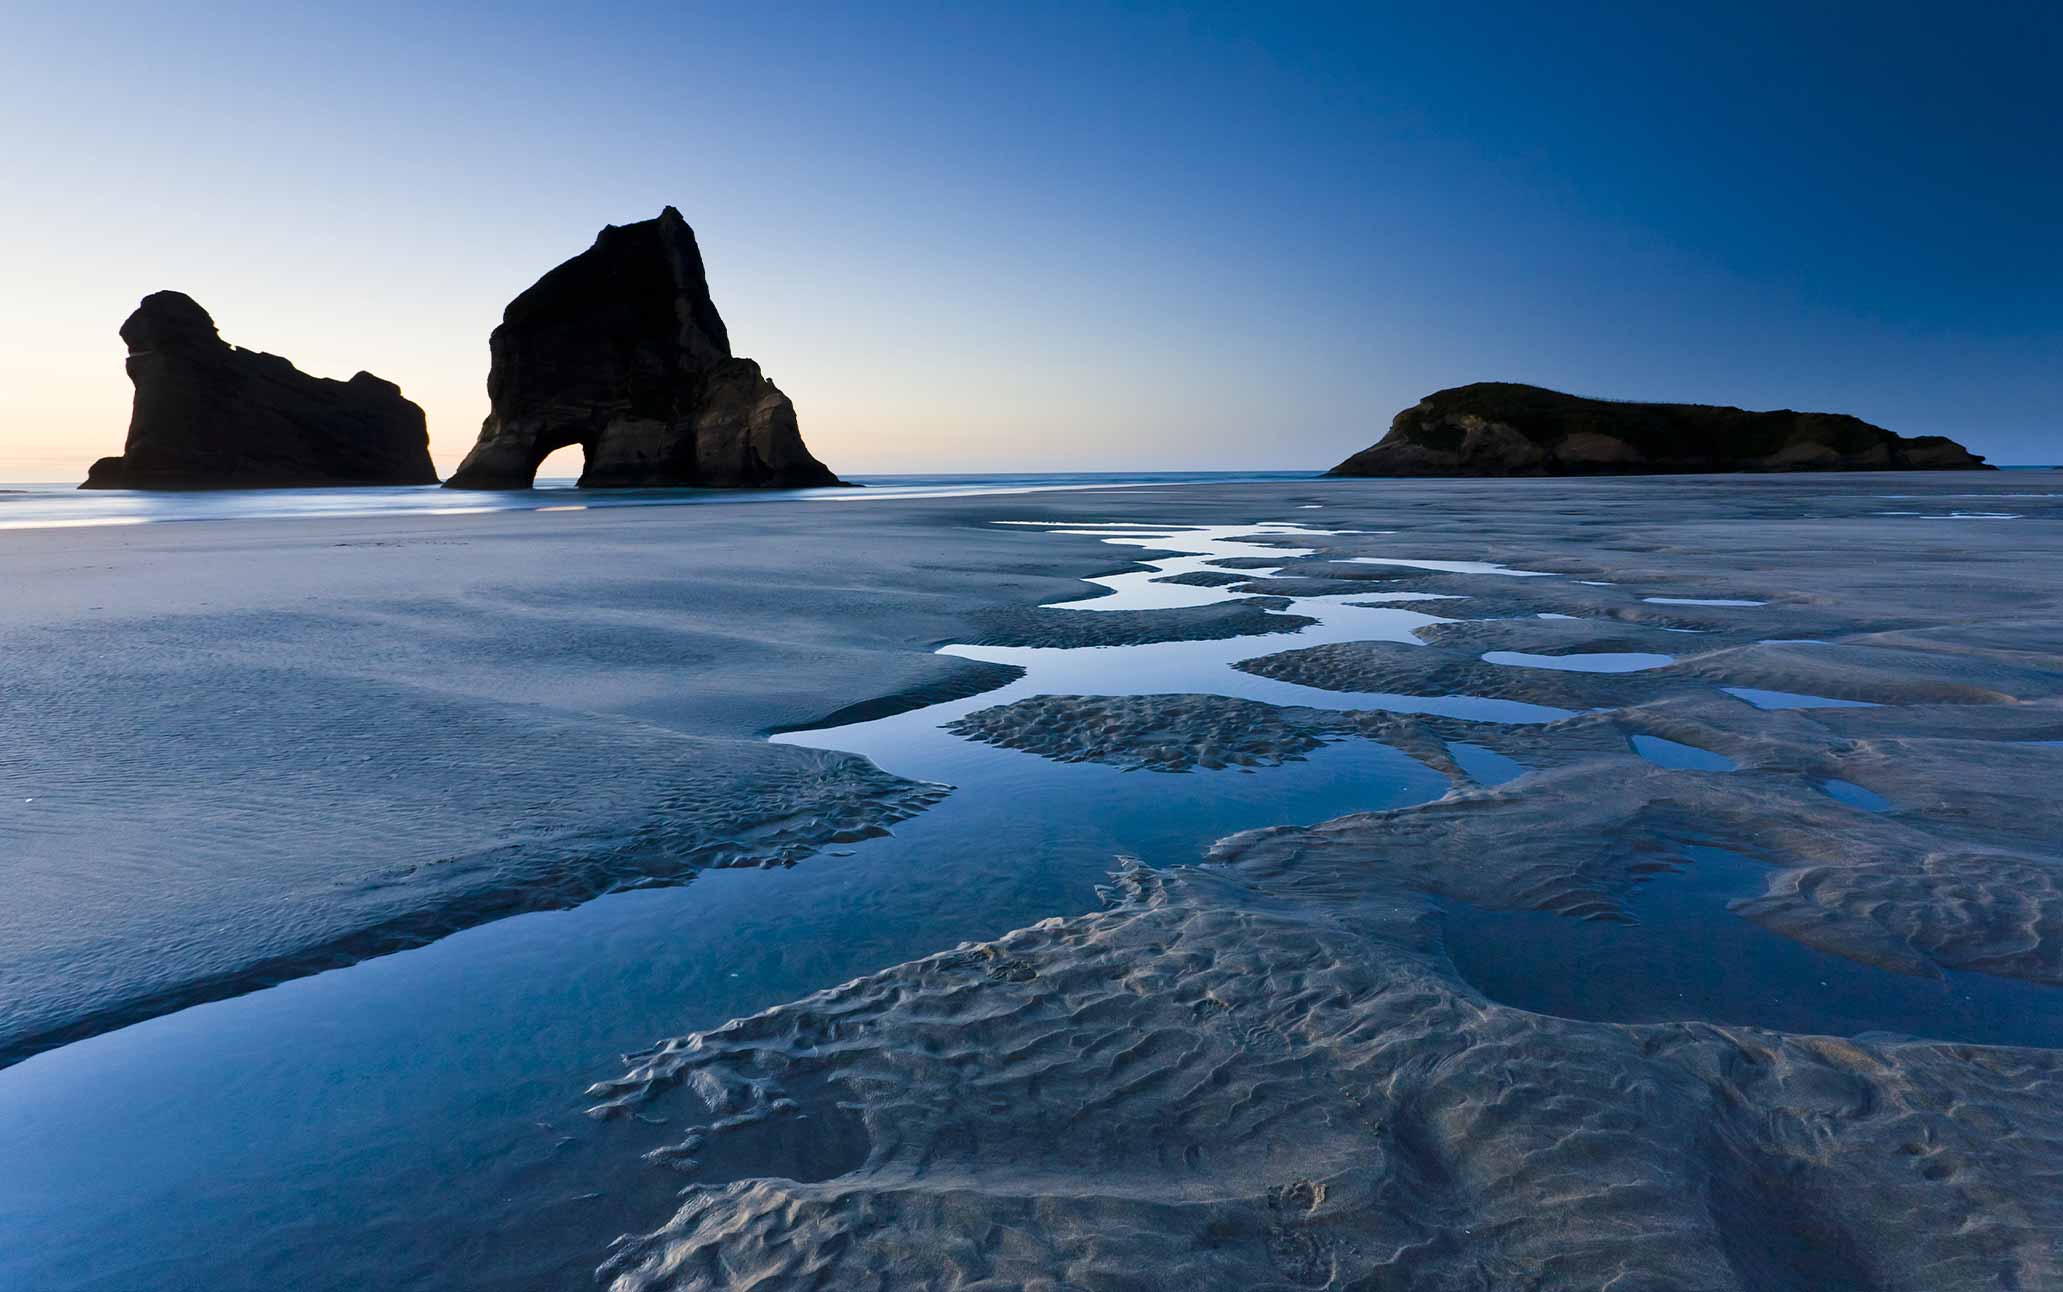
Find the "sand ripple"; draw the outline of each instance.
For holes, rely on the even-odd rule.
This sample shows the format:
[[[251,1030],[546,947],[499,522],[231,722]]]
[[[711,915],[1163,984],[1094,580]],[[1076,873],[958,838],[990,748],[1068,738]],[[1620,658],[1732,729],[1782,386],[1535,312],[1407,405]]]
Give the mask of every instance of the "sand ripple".
[[[1594,1288],[1616,1286],[1691,1289],[2036,1287],[2063,1279],[2063,1059],[2049,1052],[1906,1043],[1870,1044],[1692,1024],[1625,1026],[1528,1015],[1481,999],[1453,974],[1426,901],[1356,858],[1276,850],[1226,869],[1120,872],[1112,908],[929,957],[635,1056],[623,1077],[593,1088],[598,1116],[687,1101],[710,1109],[671,1161],[698,1181],[665,1227],[622,1243],[602,1272],[617,1291],[781,1286]],[[778,1118],[837,1120],[856,1112],[865,1129],[864,1156],[836,1173],[726,1179],[723,1142],[738,1128]]]
[[[1042,695],[978,711],[947,726],[948,730],[973,740],[1032,752],[1063,762],[1101,762],[1125,768],[1177,772],[1197,768],[1272,766],[1297,759],[1322,745],[1322,726],[1296,720],[1287,709],[1257,701],[1210,695],[1088,697]]]

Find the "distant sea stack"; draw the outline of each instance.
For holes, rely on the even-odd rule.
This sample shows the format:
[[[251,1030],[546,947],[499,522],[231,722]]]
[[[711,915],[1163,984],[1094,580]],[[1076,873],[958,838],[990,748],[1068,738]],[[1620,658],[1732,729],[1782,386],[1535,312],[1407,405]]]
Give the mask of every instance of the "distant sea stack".
[[[1353,477],[1438,476],[1538,476],[1689,473],[1994,469],[1954,441],[1942,436],[1904,437],[1849,415],[1785,410],[1756,412],[1726,406],[1608,401],[1574,396],[1530,385],[1490,382],[1442,390],[1396,415],[1384,440],[1339,464],[1328,474]]]
[[[603,229],[590,249],[557,267],[510,303],[490,340],[489,411],[478,441],[447,485],[454,488],[519,489],[532,486],[539,464],[556,449],[579,444],[585,456],[581,487],[699,486],[783,488],[842,484],[803,444],[791,401],[748,359],[733,357],[725,326],[711,298],[695,234],[677,210],[668,206],[656,219]]]
[[[184,293],[163,290],[146,297],[119,330],[129,350],[125,366],[136,390],[124,454],[95,462],[82,488],[192,489],[436,484],[437,476],[429,454],[424,413],[393,384],[363,371],[344,382],[309,376],[280,356],[237,348],[222,341],[208,312]]]

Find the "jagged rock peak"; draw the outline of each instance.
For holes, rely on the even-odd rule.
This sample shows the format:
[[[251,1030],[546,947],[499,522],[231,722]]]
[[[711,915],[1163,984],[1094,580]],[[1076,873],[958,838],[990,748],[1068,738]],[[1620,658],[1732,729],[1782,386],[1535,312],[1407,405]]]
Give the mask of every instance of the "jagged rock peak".
[[[1728,406],[1613,401],[1576,396],[1524,384],[1487,382],[1441,390],[1397,414],[1385,439],[1336,466],[1334,476],[1513,476],[1869,470],[1989,469],[1981,456],[1942,436],[1905,437],[1847,414],[1782,410],[1759,412]]]
[[[125,365],[136,391],[124,453],[95,462],[83,487],[151,489],[305,487],[436,483],[422,411],[392,383],[362,371],[345,383],[307,375],[280,356],[234,347],[222,340],[209,313],[184,292],[160,291],[145,297],[119,330],[129,352]]]
[[[684,486],[725,487],[797,487],[840,483],[802,443],[792,404],[751,360],[732,356],[729,335],[709,291],[703,259],[693,231],[677,209],[668,205],[656,219],[602,229],[588,249],[550,271],[510,303],[490,339],[489,414],[474,448],[447,484],[464,488],[528,488],[544,458],[557,449],[579,444],[586,460],[580,484],[587,487]]]
[[[556,320],[591,315],[597,308],[627,310],[661,305],[673,313],[677,326],[676,341],[684,357],[705,368],[732,355],[728,332],[708,288],[705,268],[695,234],[677,208],[668,205],[656,219],[602,228],[588,251],[558,266],[514,299],[504,310],[503,327],[549,326]]]

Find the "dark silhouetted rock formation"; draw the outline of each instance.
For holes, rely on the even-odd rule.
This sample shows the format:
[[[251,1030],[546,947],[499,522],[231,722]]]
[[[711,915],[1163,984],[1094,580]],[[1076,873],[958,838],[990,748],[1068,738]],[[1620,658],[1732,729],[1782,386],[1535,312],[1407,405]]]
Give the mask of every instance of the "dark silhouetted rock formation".
[[[121,328],[135,397],[124,453],[94,462],[83,488],[179,489],[434,484],[438,479],[428,451],[424,414],[394,384],[362,371],[346,382],[309,376],[280,356],[233,347],[220,338],[209,313],[184,293],[163,290],[146,297]]]
[[[687,486],[722,487],[802,487],[841,483],[804,447],[790,400],[749,359],[733,358],[725,326],[710,296],[695,235],[677,210],[668,206],[657,219],[603,229],[590,249],[554,269],[511,302],[491,338],[490,411],[476,445],[447,485],[460,488],[528,488],[548,453],[578,443],[585,453],[582,487]]]
[[[1781,411],[1753,412],[1726,406],[1625,402],[1583,398],[1528,385],[1491,382],[1442,390],[1396,415],[1384,440],[1333,468],[1334,476],[1533,476],[1667,473],[1989,469],[1982,459],[1944,436],[1904,437],[1846,414]]]

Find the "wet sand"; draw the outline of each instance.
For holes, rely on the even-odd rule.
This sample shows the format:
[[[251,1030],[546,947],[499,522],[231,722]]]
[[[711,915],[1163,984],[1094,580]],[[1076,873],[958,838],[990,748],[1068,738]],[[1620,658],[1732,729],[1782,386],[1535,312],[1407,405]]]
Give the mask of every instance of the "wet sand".
[[[824,848],[897,828],[956,791],[899,773],[898,742],[959,739],[1166,780],[1274,775],[1347,746],[1393,747],[1450,788],[1433,802],[1227,838],[1202,865],[1120,863],[1109,906],[880,968],[836,989],[655,1047],[594,1091],[598,1108],[667,1119],[653,1162],[619,1165],[690,1186],[676,1216],[608,1259],[621,1287],[726,1287],[811,1276],[828,1285],[1345,1286],[1392,1278],[1418,1286],[1894,1287],[2037,1286],[2057,1279],[2063,1088],[2051,1043],[2063,958],[2053,782],[2063,767],[2063,497],[2055,475],[1954,476],[1556,482],[1323,482],[691,510],[200,524],[9,536],[0,558],[22,600],[0,643],[17,661],[3,749],[15,887],[0,1024],[12,1057],[140,1017],[621,885],[676,882],[710,866],[837,862]],[[1819,1016],[1723,986],[1738,964],[1672,963],[1687,1005],[1640,992],[1518,995],[1528,954],[1567,969],[1551,938],[1496,919],[1565,920],[1612,942],[1713,847],[1740,856],[1742,890],[1679,900],[1667,919],[1746,930],[1848,967],[1866,1000]],[[2004,1018],[1969,1030],[1874,980],[2005,983]],[[1256,525],[1223,560],[1184,548],[1174,527]],[[763,735],[901,711],[879,736]],[[2011,509],[2014,521],[1933,519]]]

